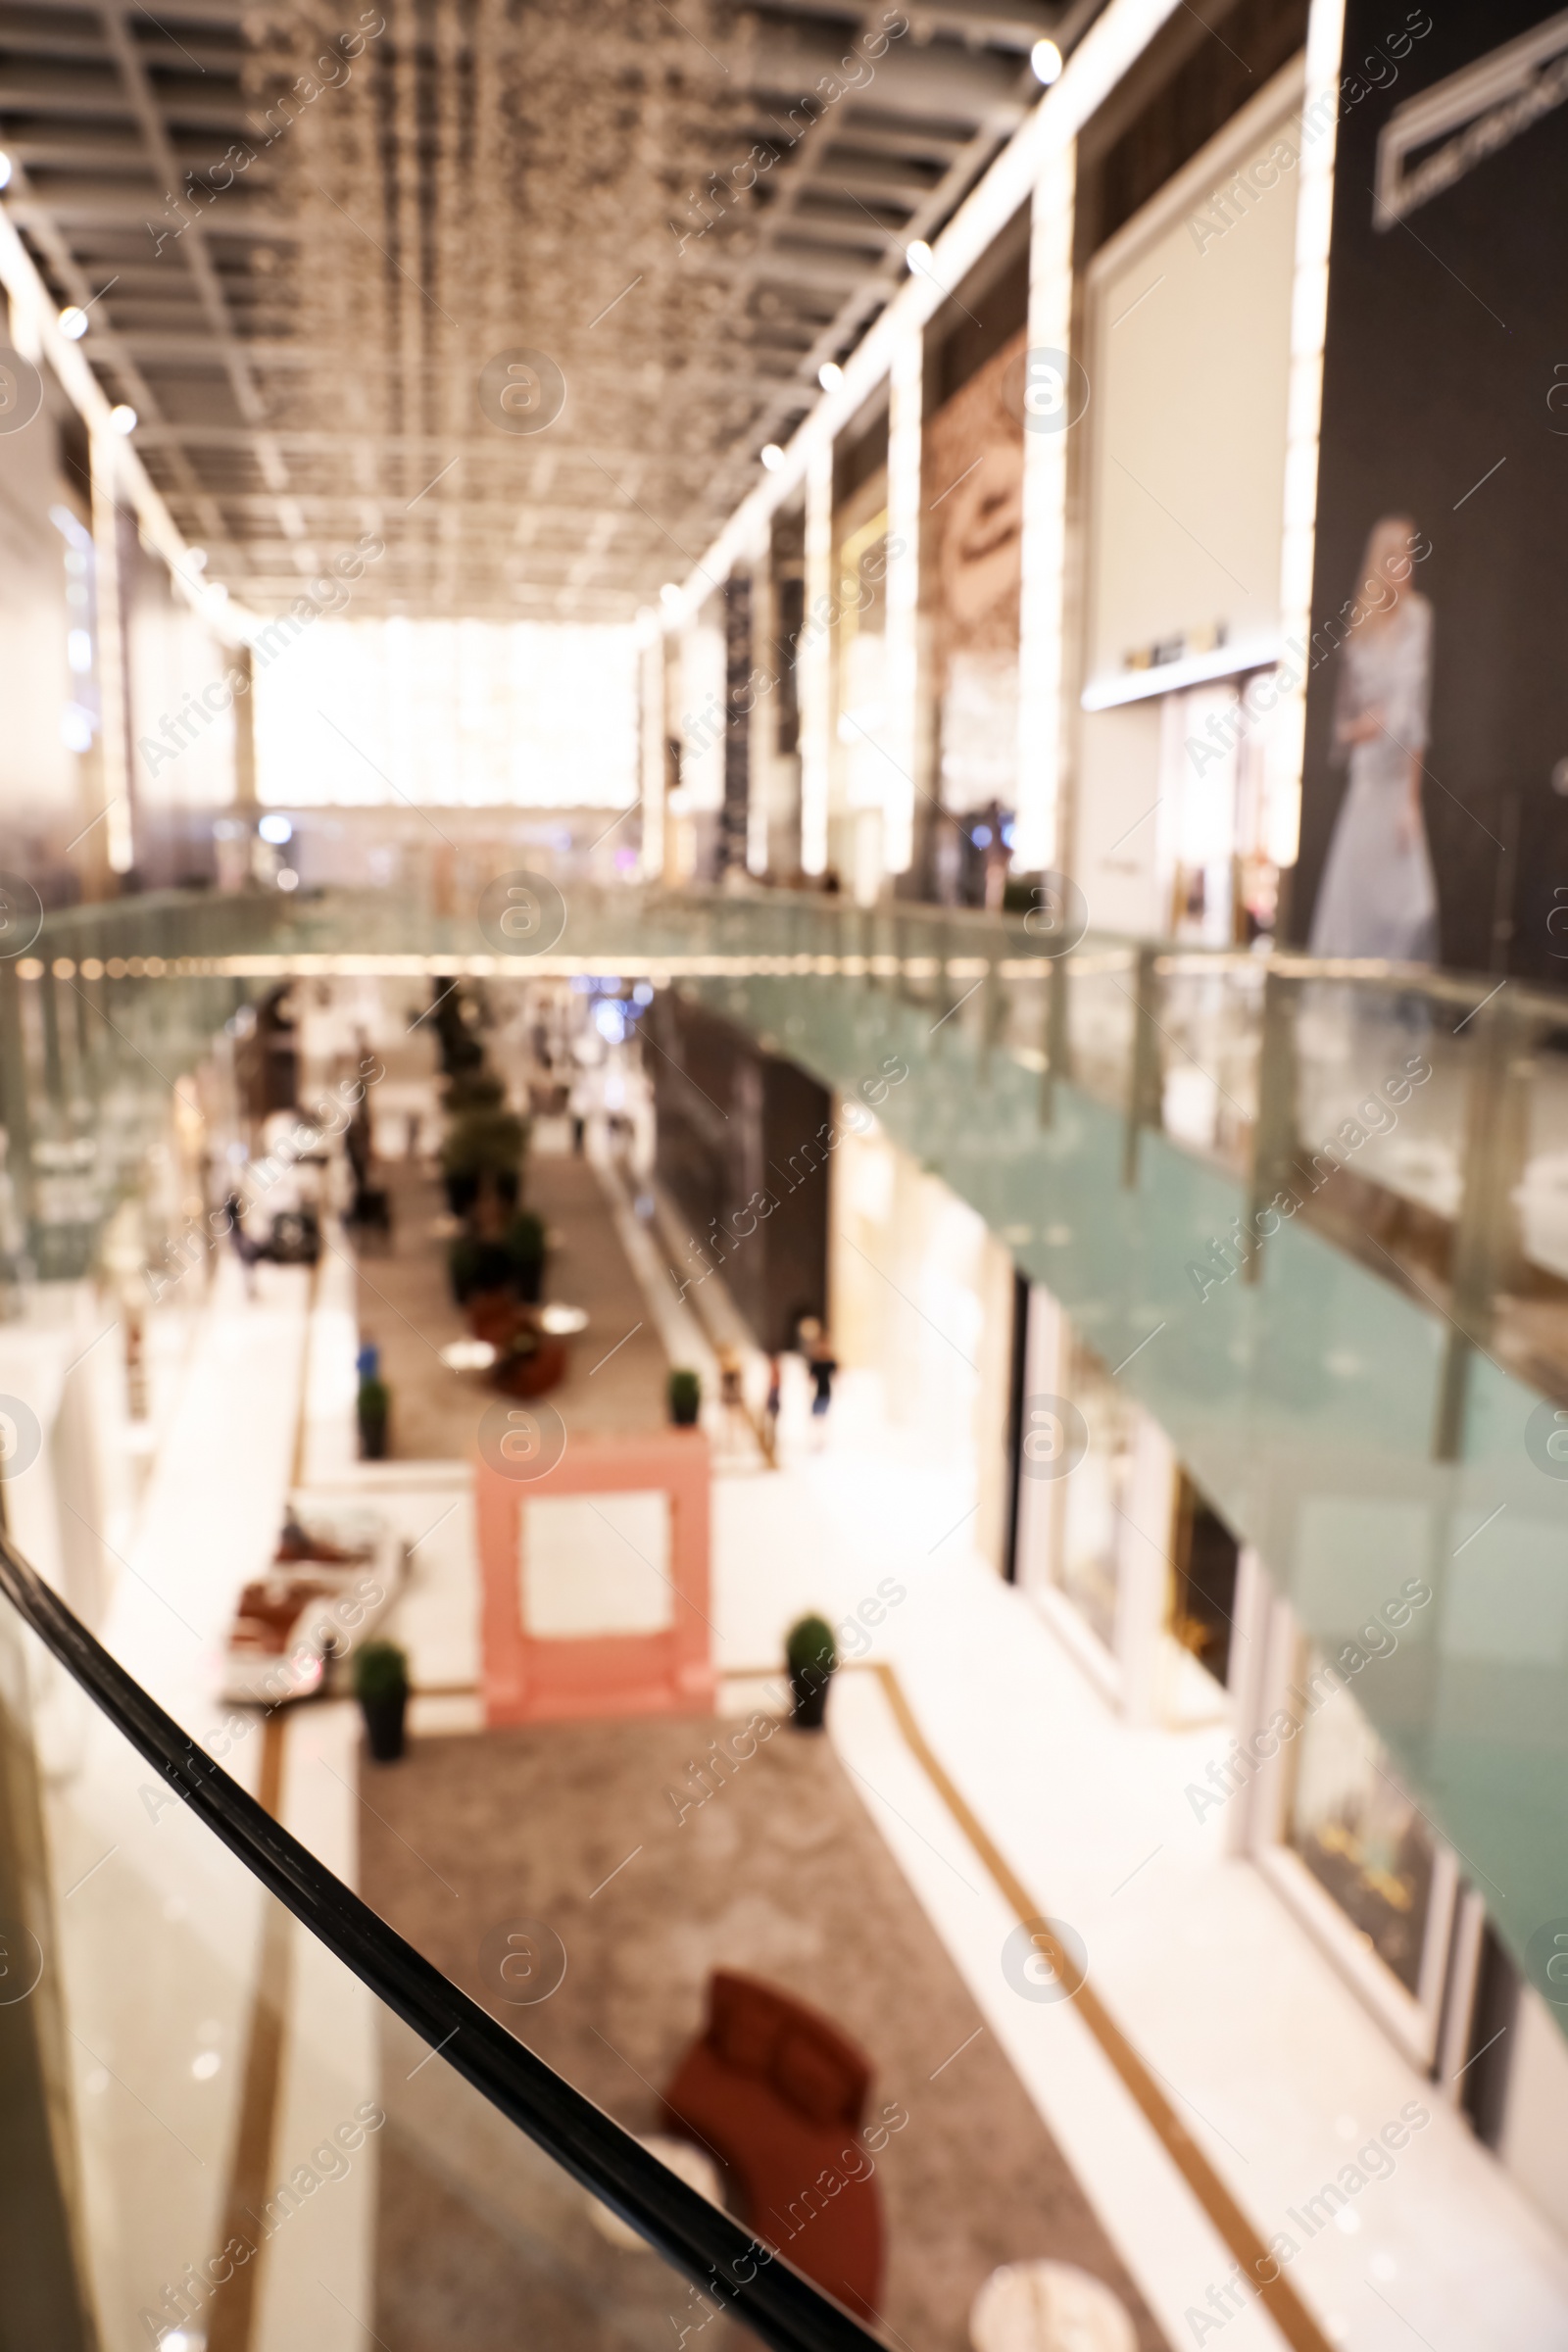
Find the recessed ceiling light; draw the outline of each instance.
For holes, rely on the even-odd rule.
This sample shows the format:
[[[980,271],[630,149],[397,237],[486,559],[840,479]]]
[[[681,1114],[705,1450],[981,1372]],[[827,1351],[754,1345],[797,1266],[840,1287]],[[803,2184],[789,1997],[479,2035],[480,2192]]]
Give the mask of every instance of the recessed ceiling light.
[[[778,471],[786,463],[784,450],[775,442],[763,446],[760,452],[760,461],[764,467],[771,471]]]
[[[1031,51],[1030,63],[1035,75],[1042,84],[1050,86],[1057,80],[1063,69],[1062,55],[1056,43],[1048,38],[1042,38],[1035,43]]]
[[[916,239],[906,248],[907,264],[911,270],[926,270],[933,260],[932,248],[924,239]]]
[[[666,581],[662,587],[660,592],[662,600],[666,608],[672,609],[680,604],[681,594],[679,586],[671,581]]]
[[[109,423],[116,432],[126,437],[135,430],[138,420],[137,411],[128,404],[119,403],[110,411]]]
[[[85,335],[89,323],[85,310],[75,306],[68,306],[59,313],[57,322],[61,331],[69,340],[78,340]]]
[[[193,547],[187,550],[187,561],[192,568],[199,571],[205,571],[209,560],[207,551],[199,547]]]
[[[818,368],[818,381],[823,389],[830,391],[838,386],[843,380],[843,368],[835,362],[827,361]]]

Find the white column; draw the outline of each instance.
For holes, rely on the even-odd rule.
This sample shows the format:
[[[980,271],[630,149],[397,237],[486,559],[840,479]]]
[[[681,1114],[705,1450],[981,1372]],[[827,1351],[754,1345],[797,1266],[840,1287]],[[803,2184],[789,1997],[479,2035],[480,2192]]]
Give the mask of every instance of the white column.
[[[1013,863],[1018,870],[1039,871],[1056,864],[1061,838],[1060,804],[1070,718],[1063,668],[1066,500],[1069,407],[1058,429],[1049,429],[1053,419],[1025,416],[1019,658],[1018,786]],[[1048,157],[1035,186],[1032,207],[1029,321],[1029,349],[1066,354],[1070,348],[1076,144],[1070,142]]]
[[[130,870],[134,857],[118,536],[117,445],[109,430],[99,428],[90,434],[90,474],[97,630],[97,667],[100,698],[99,775],[105,806],[106,856],[110,868],[118,874]]]
[[[642,879],[656,882],[663,876],[664,858],[665,740],[667,728],[665,710],[665,652],[663,632],[657,629],[641,649],[639,662],[640,783],[642,809]]]
[[[923,514],[922,467],[924,335],[917,325],[904,332],[891,362],[888,455],[888,556],[885,582],[885,777],[883,858],[887,873],[905,873],[913,859],[915,765],[918,755],[920,550]]]
[[[775,751],[778,722],[777,685],[762,682],[772,679],[776,627],[774,607],[771,515],[760,520],[750,550],[751,603],[751,680],[747,689],[753,698],[749,723],[749,787],[746,865],[753,875],[766,874],[769,853],[769,822],[773,805]]]
[[[832,743],[832,596],[833,447],[826,441],[811,451],[806,481],[805,612],[799,657],[801,789],[801,865],[806,874],[820,874],[826,869]]]
[[[1282,867],[1294,865],[1298,854],[1314,559],[1323,362],[1345,0],[1312,0],[1308,24],[1299,159],[1288,406],[1280,608],[1286,655],[1279,673],[1283,691],[1274,711],[1265,751],[1265,848],[1272,861]]]

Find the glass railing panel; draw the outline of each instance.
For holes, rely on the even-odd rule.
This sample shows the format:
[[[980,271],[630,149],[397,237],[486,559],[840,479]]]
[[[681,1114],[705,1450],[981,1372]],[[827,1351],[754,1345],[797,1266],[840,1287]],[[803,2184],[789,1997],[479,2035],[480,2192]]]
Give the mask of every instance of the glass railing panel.
[[[1075,1082],[1104,1102],[1124,1103],[1131,1082],[1138,1003],[1138,960],[1131,950],[1086,946],[1069,959],[1067,1037],[1069,1064]]]
[[[1006,941],[1006,952],[999,961],[998,995],[999,1001],[995,1043],[1003,1052],[1020,1055],[1026,1067],[1049,1060],[1051,1044],[1050,1019],[1050,993],[1054,962],[1033,952],[1020,953],[1015,933]]]
[[[1178,954],[1160,957],[1153,968],[1159,984],[1157,1016],[1162,1046],[1161,1124],[1164,1132],[1182,1145],[1239,1171],[1249,1165],[1257,1114],[1261,1003],[1265,976],[1260,962],[1250,957],[1190,956]]]
[[[57,2315],[34,2339],[54,2351],[331,2352],[373,2340],[396,2352],[508,2352],[519,2342],[595,2352],[690,2340],[734,2347],[757,2341],[850,2352],[872,2338],[528,2053],[529,2020],[560,1984],[561,1958],[537,1924],[474,1939],[488,2012],[476,2006],[379,1924],[106,1662],[141,1735],[161,1723],[174,1766],[161,1770],[98,1705],[12,1605],[22,1569],[0,1560],[0,2051],[12,2146],[30,2136],[39,2230],[23,2268],[5,2280],[7,2307]],[[245,1712],[227,1736],[258,1743],[258,1784],[276,1806],[296,1771],[279,1719]],[[677,2243],[706,2293],[630,2225],[639,2220]],[[295,1907],[263,1885],[250,1838]],[[517,2126],[525,2110],[566,2162]],[[774,2296],[765,2310],[752,2300],[760,2277]],[[695,2178],[700,2151],[671,2150]],[[217,1829],[240,1823],[239,1852]],[[76,1627],[67,1651],[91,1648]]]
[[[1465,1008],[1437,1003],[1420,989],[1310,980],[1296,987],[1297,1143],[1309,1170],[1316,1155],[1325,1171],[1338,1161],[1360,1180],[1432,1218],[1449,1222],[1457,1215],[1462,1190],[1462,1141],[1475,1044],[1474,1027],[1454,1033]]]

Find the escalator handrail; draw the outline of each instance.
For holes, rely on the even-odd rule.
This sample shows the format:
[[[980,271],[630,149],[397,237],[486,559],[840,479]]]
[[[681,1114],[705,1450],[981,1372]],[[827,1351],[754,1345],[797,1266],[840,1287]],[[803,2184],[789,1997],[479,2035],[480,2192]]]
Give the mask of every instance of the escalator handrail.
[[[26,1624],[113,1724],[270,1893],[446,2062],[585,2188],[619,2215],[659,2253],[778,2352],[885,2352],[860,2323],[675,2174],[462,1991],[382,1920],[190,1739],[92,1635],[0,1531],[0,1589]]]

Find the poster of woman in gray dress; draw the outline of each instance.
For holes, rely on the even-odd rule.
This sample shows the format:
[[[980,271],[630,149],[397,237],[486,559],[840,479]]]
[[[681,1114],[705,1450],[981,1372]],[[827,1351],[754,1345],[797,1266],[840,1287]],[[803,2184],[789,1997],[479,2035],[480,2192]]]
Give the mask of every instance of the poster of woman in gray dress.
[[[1438,901],[1421,804],[1422,760],[1428,740],[1433,614],[1430,601],[1409,584],[1419,534],[1409,517],[1384,516],[1370,532],[1348,635],[1340,648],[1341,670],[1335,716],[1334,759],[1348,763],[1349,786],[1339,812],[1313,914],[1309,952],[1326,956],[1432,962],[1438,954]]]

